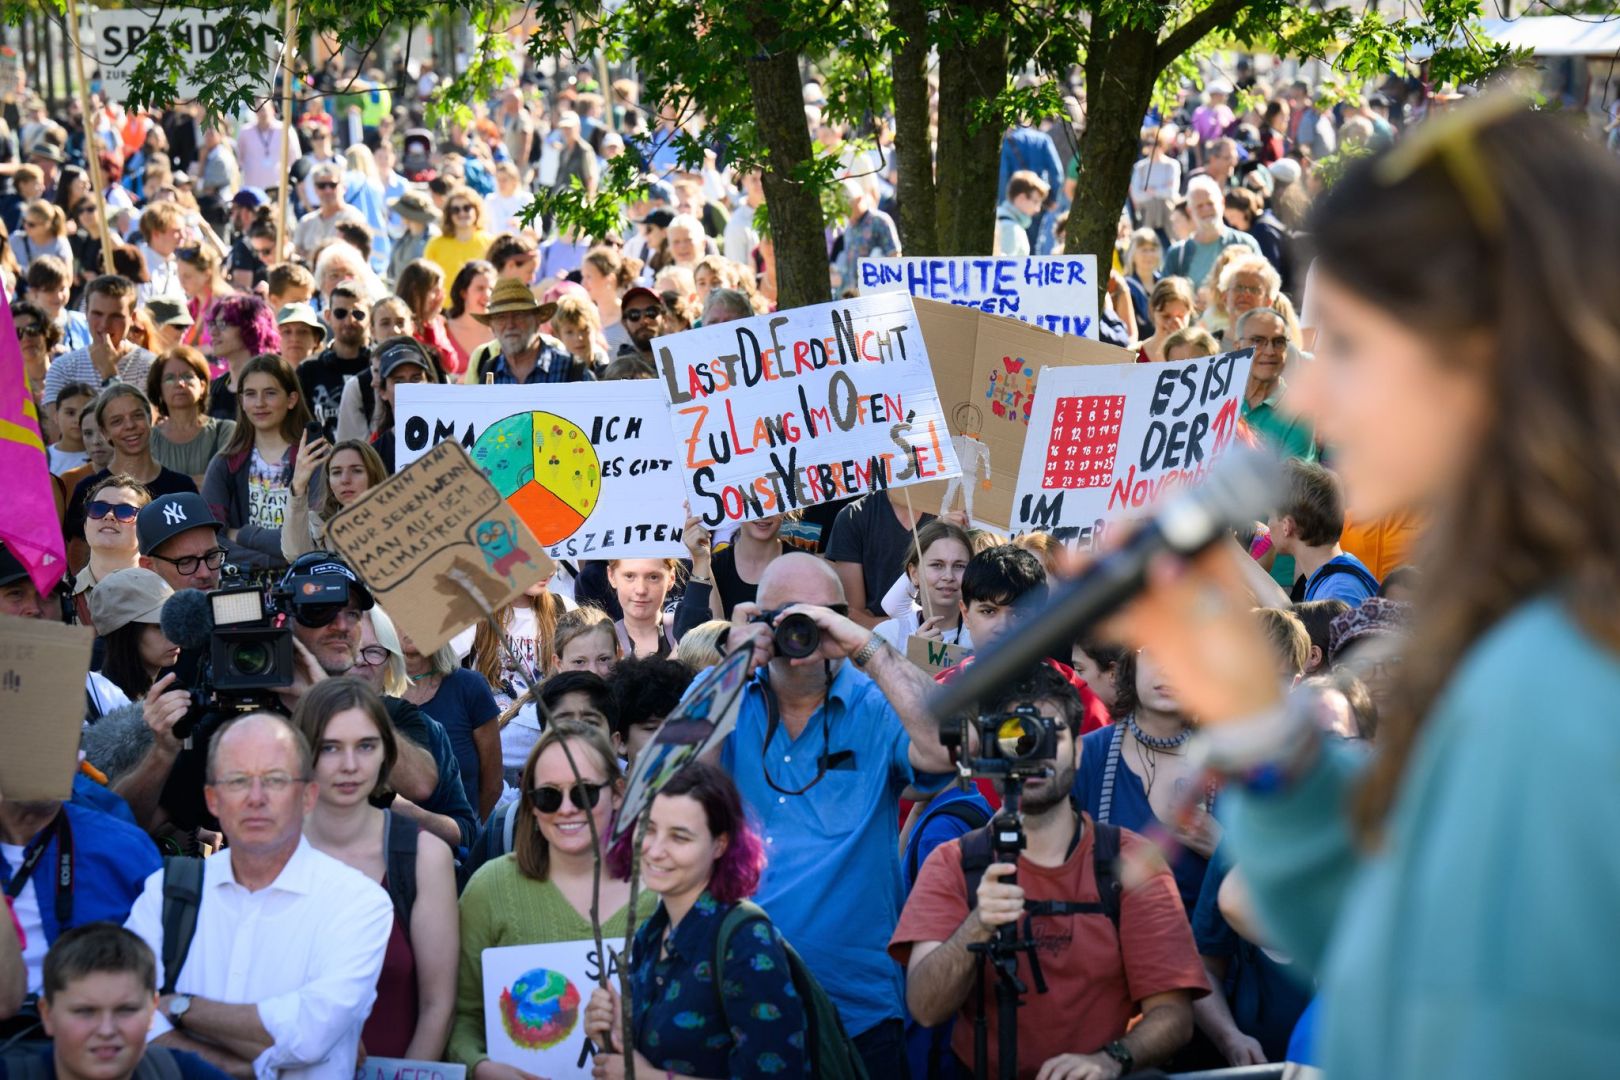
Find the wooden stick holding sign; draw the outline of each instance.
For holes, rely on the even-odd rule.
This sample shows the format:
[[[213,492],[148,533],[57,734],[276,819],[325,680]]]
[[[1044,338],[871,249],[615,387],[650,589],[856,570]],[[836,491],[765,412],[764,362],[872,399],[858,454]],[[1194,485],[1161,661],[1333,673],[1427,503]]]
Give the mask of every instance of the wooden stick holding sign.
[[[275,224],[275,262],[279,264],[287,259],[287,247],[288,239],[286,225],[291,178],[290,171],[291,113],[295,78],[294,65],[296,54],[297,7],[293,0],[287,0],[285,15],[285,33],[281,60],[283,87],[281,106],[280,186],[278,192],[278,209]]]
[[[909,520],[911,532],[918,561],[917,569],[918,589],[923,604],[925,622],[931,622],[934,617],[931,600],[926,585],[923,580],[922,551],[917,526],[917,515],[912,505],[909,488],[902,488]]]
[[[114,254],[105,198],[105,184],[99,159],[96,113],[93,109],[88,81],[85,70],[77,0],[68,0],[68,30],[76,68],[84,131],[83,147],[97,211],[98,229],[102,252],[103,273],[110,275],[115,273]]]

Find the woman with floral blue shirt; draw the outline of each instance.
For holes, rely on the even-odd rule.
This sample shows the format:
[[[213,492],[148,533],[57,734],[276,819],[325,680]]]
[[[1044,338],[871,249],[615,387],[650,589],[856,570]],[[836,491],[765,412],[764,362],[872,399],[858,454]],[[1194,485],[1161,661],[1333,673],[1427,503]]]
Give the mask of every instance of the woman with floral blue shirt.
[[[642,847],[640,867],[644,886],[662,897],[658,909],[635,935],[629,976],[636,1074],[710,1078],[809,1077],[805,1007],[795,991],[781,937],[767,920],[750,921],[735,929],[729,938],[717,983],[714,967],[718,935],[727,913],[756,889],[764,861],[763,846],[746,821],[736,787],[724,771],[695,761],[681,769],[655,798]],[[619,1046],[621,1002],[614,990],[596,989],[586,1011],[586,1032],[600,1045]],[[624,1055],[611,1050],[595,1058],[595,1076],[614,1080],[624,1074]],[[614,851],[618,874],[628,874],[628,844]]]

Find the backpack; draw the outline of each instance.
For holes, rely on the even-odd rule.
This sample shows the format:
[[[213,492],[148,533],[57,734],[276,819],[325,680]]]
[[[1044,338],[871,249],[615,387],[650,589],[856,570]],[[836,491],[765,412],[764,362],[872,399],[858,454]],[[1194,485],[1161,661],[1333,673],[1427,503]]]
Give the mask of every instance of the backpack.
[[[915,883],[922,859],[920,838],[926,825],[936,817],[941,815],[954,818],[968,825],[969,831],[980,830],[989,823],[991,815],[977,803],[968,799],[952,799],[939,806],[930,806],[914,826],[908,840],[905,856],[904,879],[908,888]]]
[[[1026,903],[1027,914],[1106,914],[1117,931],[1120,925],[1122,886],[1117,870],[1120,853],[1120,827],[1109,823],[1093,821],[1095,831],[1093,856],[1094,872],[1099,894],[1099,902],[1039,901]],[[985,871],[993,861],[990,825],[964,835],[959,842],[962,849],[962,866],[967,892],[967,901],[970,912],[976,905],[976,891]]]
[[[805,1008],[807,1026],[806,1045],[811,1061],[811,1075],[823,1080],[866,1080],[868,1075],[863,1061],[852,1040],[845,1030],[835,1005],[792,946],[784,938],[781,943],[786,955],[793,985]],[[745,900],[739,902],[724,918],[717,936],[713,963],[716,1004],[723,1016],[722,977],[726,952],[732,934],[745,924],[758,920],[769,922],[768,914],[755,903]]]
[[[1338,574],[1348,574],[1355,577],[1370,590],[1370,595],[1377,596],[1380,590],[1380,582],[1370,571],[1355,563],[1330,561],[1322,566],[1313,577],[1318,584],[1328,578]],[[1301,576],[1296,583],[1297,598],[1291,594],[1290,598],[1294,602],[1304,601],[1307,590],[1312,581],[1311,577]]]
[[[38,1049],[19,1047],[0,1054],[0,1071],[10,1080],[53,1080],[55,1073],[54,1064],[49,1054]],[[163,1046],[148,1044],[131,1080],[182,1080],[183,1074],[173,1051]]]
[[[390,811],[387,815],[385,827],[386,868],[385,873],[386,888],[392,901],[397,919],[408,934],[417,891],[416,865],[420,828],[417,823]]]

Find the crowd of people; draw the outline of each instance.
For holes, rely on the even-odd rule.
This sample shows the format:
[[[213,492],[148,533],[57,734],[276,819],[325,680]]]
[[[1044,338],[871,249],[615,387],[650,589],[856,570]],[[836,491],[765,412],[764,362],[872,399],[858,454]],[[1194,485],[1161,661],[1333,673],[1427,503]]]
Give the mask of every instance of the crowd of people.
[[[686,558],[572,562],[439,650],[420,652],[325,539],[326,522],[395,471],[393,393],[405,383],[520,385],[655,377],[654,337],[772,311],[777,293],[759,174],[733,171],[720,152],[689,173],[673,158],[671,117],[642,115],[632,81],[601,88],[584,72],[542,87],[522,82],[437,135],[420,127],[420,104],[365,101],[331,116],[317,93],[300,107],[287,176],[274,107],[233,122],[179,107],[150,116],[101,101],[88,125],[28,107],[0,201],[0,268],[45,440],[71,572],[43,596],[15,552],[0,546],[0,613],[93,628],[81,765],[67,801],[0,801],[0,996],[6,1077],[349,1080],[366,1055],[464,1064],[473,1080],[537,1080],[487,1043],[484,949],[634,934],[621,985],[597,987],[580,1009],[597,1076],[831,1075],[827,1047],[842,1043],[870,1076],[972,1076],[981,1023],[996,1074],[999,1019],[975,949],[1008,928],[1033,940],[1016,1039],[1021,1077],[1102,1080],[1144,1069],[1382,1059],[1317,1014],[1324,937],[1339,899],[1280,916],[1307,853],[1254,802],[1315,768],[1343,782],[1392,736],[1397,763],[1413,752],[1412,678],[1432,697],[1442,683],[1410,650],[1413,628],[1441,634],[1430,578],[1455,576],[1415,553],[1493,422],[1444,361],[1393,347],[1384,324],[1458,334],[1495,325],[1496,308],[1456,316],[1420,284],[1396,299],[1366,277],[1421,242],[1464,274],[1509,262],[1489,233],[1529,198],[1504,175],[1485,224],[1413,122],[1434,100],[1399,79],[1355,105],[1326,106],[1302,83],[1272,86],[1208,81],[1145,123],[1103,311],[1101,334],[1148,364],[1250,349],[1246,428],[1286,460],[1274,510],[1221,542],[1219,622],[1237,657],[1219,676],[1182,632],[1094,628],[980,705],[1037,719],[1053,736],[1020,801],[1027,845],[1013,863],[991,861],[985,829],[1005,793],[985,780],[962,786],[928,695],[1017,629],[1077,559],[1041,533],[1012,537],[878,492],[713,533],[689,519]],[[164,612],[178,592],[319,580],[342,599],[293,610],[290,684],[239,716],[204,701],[198,643],[170,640]],[[713,759],[683,768],[654,799],[639,850],[639,899],[632,902],[631,850],[605,844],[637,756],[702,673],[738,649],[754,654],[735,729]],[[1001,255],[1058,253],[1078,166],[1067,117],[1006,133],[1000,204],[984,235]],[[828,154],[841,155],[850,219],[828,237],[829,297],[852,290],[857,259],[899,253],[892,142],[853,142],[806,84],[806,124]],[[596,184],[605,161],[637,155],[647,186],[616,234],[586,237],[521,211],[536,189]],[[1259,775],[1243,754],[1195,761],[1196,732],[1258,711],[1291,689],[1286,768]],[[1573,137],[1520,116],[1494,122],[1570,171],[1595,169]],[[1350,145],[1410,163],[1323,189],[1315,165]],[[782,655],[772,633],[786,613],[809,616],[821,642],[807,659]],[[935,673],[906,658],[914,638],[961,647],[968,658]],[[1342,825],[1312,865],[1325,878],[1354,865]],[[1409,970],[1392,933],[1361,927],[1388,971]],[[1494,505],[1576,535],[1541,504],[1500,496]],[[1574,681],[1596,695],[1616,680],[1607,655]],[[1390,1046],[1422,1044],[1409,1015],[1380,1029]],[[1511,611],[1499,597],[1470,611],[1475,634]],[[1340,960],[1338,989],[1384,1013]],[[1467,256],[1442,250],[1469,227],[1488,234]],[[1302,242],[1323,201],[1317,274]],[[1594,340],[1589,323],[1569,318],[1570,355]],[[1270,849],[1229,841],[1237,814]],[[1309,807],[1329,815],[1339,804],[1315,779]],[[1430,225],[1422,216],[1443,200],[1463,219]],[[85,154],[95,154],[108,190],[91,192]],[[1564,311],[1588,317],[1572,277]],[[820,1015],[801,969],[837,1011]],[[337,59],[316,88],[350,79]]]

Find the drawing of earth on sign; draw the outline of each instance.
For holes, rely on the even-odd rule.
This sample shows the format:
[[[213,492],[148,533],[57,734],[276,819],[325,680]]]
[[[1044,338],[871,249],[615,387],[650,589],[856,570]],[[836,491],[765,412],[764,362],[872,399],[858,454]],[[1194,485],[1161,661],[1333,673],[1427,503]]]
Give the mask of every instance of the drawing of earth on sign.
[[[500,1009],[504,1029],[514,1044],[525,1049],[542,1050],[554,1047],[570,1035],[579,1019],[581,997],[577,988],[561,973],[543,968],[527,971],[500,994]]]
[[[545,546],[555,545],[573,534],[590,517],[601,493],[600,462],[586,432],[567,418],[539,411],[512,415],[487,428],[475,441],[470,454],[505,500]]]

